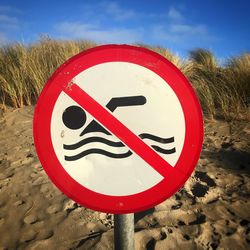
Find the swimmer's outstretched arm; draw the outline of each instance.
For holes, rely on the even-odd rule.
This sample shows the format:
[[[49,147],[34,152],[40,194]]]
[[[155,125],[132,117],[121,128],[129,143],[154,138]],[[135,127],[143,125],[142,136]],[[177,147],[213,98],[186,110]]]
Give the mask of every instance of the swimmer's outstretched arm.
[[[146,98],[143,96],[131,96],[127,97],[115,97],[110,100],[106,106],[112,113],[117,107],[133,106],[142,105],[144,105],[146,102]]]
[[[143,96],[131,96],[127,97],[116,97],[111,99],[106,106],[112,113],[117,107],[133,106],[142,105],[144,105],[146,102],[146,98]],[[94,120],[92,120],[82,132],[80,135],[80,136],[84,136],[82,135],[92,132],[102,132],[108,135],[110,135],[110,132],[109,132],[101,125],[96,121]]]

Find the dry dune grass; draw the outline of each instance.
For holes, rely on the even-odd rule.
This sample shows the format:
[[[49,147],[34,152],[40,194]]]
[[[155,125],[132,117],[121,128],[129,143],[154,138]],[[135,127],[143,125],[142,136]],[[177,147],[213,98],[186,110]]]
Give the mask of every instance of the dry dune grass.
[[[250,55],[247,54],[229,59],[225,67],[221,67],[217,62],[216,58],[210,51],[202,49],[198,49],[190,52],[190,58],[192,62],[192,69],[187,76],[196,89],[203,109],[204,113],[212,117],[221,116],[226,119],[241,118],[247,118],[247,107],[249,103],[250,89]]]
[[[47,38],[43,38],[38,42],[29,46],[26,46],[22,44],[14,44],[0,49],[0,103],[15,107],[20,107],[27,105],[34,104],[44,84],[56,69],[61,64],[74,55],[78,54],[79,52],[94,46],[94,43],[86,41],[58,41]]]
[[[165,57],[178,67],[187,77],[195,88],[197,92],[205,115],[212,117],[220,116],[226,119],[242,118],[247,119],[250,91],[250,54],[245,54],[235,57],[229,59],[224,67],[220,66],[212,52],[202,49],[198,49],[191,51],[188,59],[182,59],[164,47],[154,47],[142,44],[139,45],[157,52]],[[45,37],[36,43],[28,46],[21,44],[13,44],[0,49],[0,104],[15,107],[20,107],[35,103],[44,84],[59,65],[69,58],[83,50],[96,46],[95,43],[87,41],[67,41],[53,40]]]

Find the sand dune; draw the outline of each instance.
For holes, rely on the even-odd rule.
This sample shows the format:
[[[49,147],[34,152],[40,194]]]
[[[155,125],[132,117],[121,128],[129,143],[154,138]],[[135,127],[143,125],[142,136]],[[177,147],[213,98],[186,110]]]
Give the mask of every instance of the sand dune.
[[[181,190],[169,199],[154,208],[135,215],[135,243],[136,249],[233,249],[250,249],[250,156],[250,126],[247,122],[237,121],[229,123],[222,121],[205,121],[205,139],[201,157],[195,171]],[[45,173],[37,157],[33,142],[32,129],[33,107],[26,107],[21,109],[9,110],[1,115],[0,122],[0,249],[63,249],[113,249],[113,215],[94,211],[84,208],[70,200],[54,186]]]

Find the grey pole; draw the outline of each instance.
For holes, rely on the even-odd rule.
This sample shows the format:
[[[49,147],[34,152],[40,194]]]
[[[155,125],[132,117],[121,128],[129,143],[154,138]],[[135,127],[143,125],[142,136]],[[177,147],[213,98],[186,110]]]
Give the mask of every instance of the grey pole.
[[[131,214],[120,214],[114,215],[114,234],[115,250],[134,250],[134,215],[133,213]]]

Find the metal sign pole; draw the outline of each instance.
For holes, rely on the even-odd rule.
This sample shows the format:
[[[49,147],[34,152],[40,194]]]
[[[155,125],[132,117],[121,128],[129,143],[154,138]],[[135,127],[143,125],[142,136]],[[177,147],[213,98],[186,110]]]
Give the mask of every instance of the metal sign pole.
[[[134,250],[134,213],[130,213],[132,214],[115,214],[114,217],[114,234],[115,250]]]

